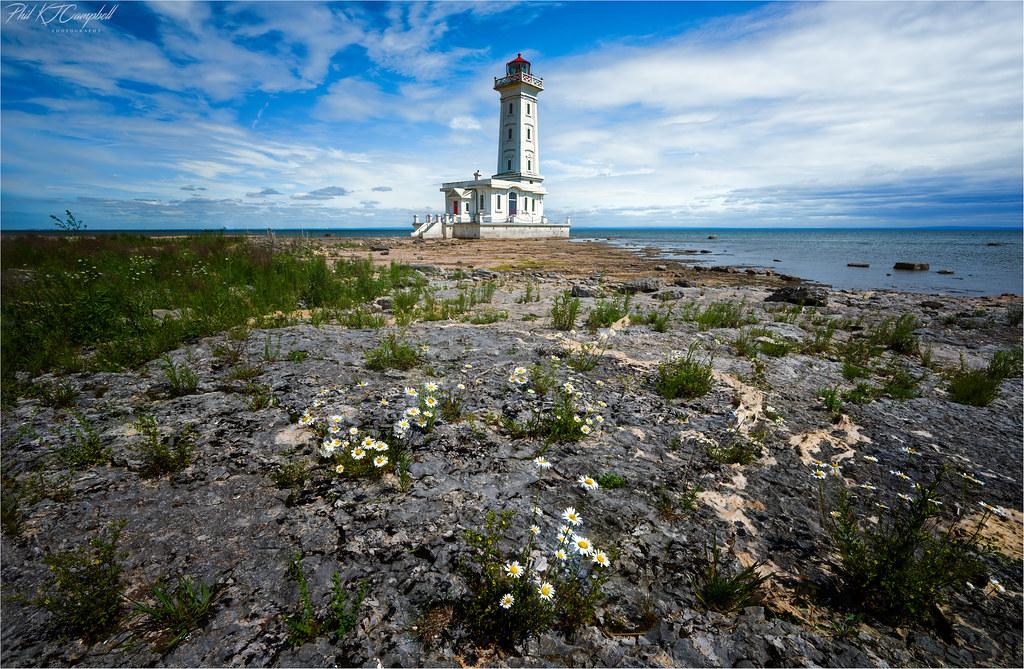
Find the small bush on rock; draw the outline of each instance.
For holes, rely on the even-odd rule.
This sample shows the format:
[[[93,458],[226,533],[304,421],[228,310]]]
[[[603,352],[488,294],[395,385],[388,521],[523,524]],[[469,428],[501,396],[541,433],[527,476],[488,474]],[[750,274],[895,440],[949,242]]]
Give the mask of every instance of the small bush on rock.
[[[399,338],[393,333],[384,337],[378,346],[366,353],[366,363],[368,368],[375,370],[395,369],[402,370],[407,370],[417,366],[422,361],[419,351],[405,340]]]
[[[195,393],[198,383],[198,373],[186,362],[177,365],[166,353],[162,358],[161,366],[172,397],[177,397]]]
[[[289,575],[296,583],[299,589],[299,610],[296,614],[284,616],[284,620],[288,630],[287,644],[291,647],[296,647],[313,640],[325,633],[332,634],[338,641],[355,628],[358,619],[358,614],[367,593],[367,582],[360,581],[356,591],[351,597],[347,587],[342,581],[339,571],[332,575],[332,591],[326,615],[318,615],[314,607],[308,581],[303,570],[301,553],[297,553],[289,564]]]
[[[918,353],[919,341],[914,332],[919,326],[915,316],[911,314],[904,314],[897,318],[887,318],[877,325],[867,334],[872,343],[885,347],[895,352],[910,355]]]
[[[95,642],[114,629],[120,620],[123,612],[122,601],[124,586],[122,575],[124,554],[117,551],[117,546],[125,521],[119,521],[112,524],[105,533],[90,540],[87,546],[43,556],[43,561],[50,570],[52,578],[45,593],[37,601],[50,612],[54,624],[60,631],[83,639],[88,642]]]
[[[551,311],[552,324],[555,329],[563,331],[574,330],[580,307],[580,299],[572,297],[569,291],[565,291],[555,298]]]
[[[853,495],[841,486],[834,496],[833,509],[822,519],[838,559],[838,573],[843,600],[851,607],[891,622],[931,620],[936,606],[945,602],[949,593],[982,576],[984,567],[978,558],[980,548],[978,532],[963,534],[956,519],[939,521],[942,505],[937,492],[945,474],[941,474],[929,484],[915,486],[913,495],[900,494],[894,508],[886,507],[876,524],[866,519],[878,511],[857,509]],[[821,493],[823,501],[825,484],[821,483]]]
[[[79,413],[73,413],[76,424],[70,428],[71,434],[70,440],[57,450],[57,456],[60,461],[71,469],[78,470],[94,465],[108,463],[110,458],[110,450],[103,445],[95,429],[89,421]]]
[[[712,387],[712,367],[710,360],[702,362],[694,358],[695,346],[691,346],[684,356],[672,357],[659,364],[655,380],[655,386],[661,396],[667,399],[675,399],[680,397],[689,399],[699,397],[708,393]]]
[[[181,471],[189,465],[195,448],[195,432],[193,426],[187,426],[166,439],[161,437],[156,419],[151,416],[142,416],[132,425],[143,435],[143,441],[139,448],[142,464],[140,472],[143,477],[152,478]]]
[[[588,315],[585,325],[591,330],[595,330],[601,327],[607,327],[628,315],[629,313],[630,296],[625,295],[608,300],[599,299]]]

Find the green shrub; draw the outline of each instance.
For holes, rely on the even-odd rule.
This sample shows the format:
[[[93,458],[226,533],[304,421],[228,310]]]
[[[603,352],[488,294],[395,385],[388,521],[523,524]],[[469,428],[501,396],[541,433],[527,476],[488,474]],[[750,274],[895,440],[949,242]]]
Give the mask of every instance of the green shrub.
[[[804,345],[804,352],[810,354],[821,354],[828,353],[832,348],[833,337],[838,325],[836,321],[830,320],[822,327],[815,327],[812,340]]]
[[[667,399],[675,399],[680,397],[689,399],[699,397],[708,393],[712,387],[712,366],[710,360],[700,361],[694,357],[696,347],[691,345],[685,356],[674,357],[666,360],[659,364],[655,379],[655,386],[660,395]]]
[[[407,370],[415,367],[422,361],[419,351],[405,340],[392,333],[385,336],[377,347],[366,353],[366,364],[369,369],[378,370],[392,369]]]
[[[690,579],[696,598],[708,609],[723,613],[733,612],[754,604],[758,599],[762,585],[769,577],[759,574],[758,570],[765,565],[759,562],[730,574],[722,570],[720,564],[720,551],[716,542],[710,550],[705,547],[704,568],[698,569]]]
[[[868,403],[875,400],[879,392],[878,388],[870,384],[861,382],[857,384],[854,389],[843,394],[842,399],[858,405]]]
[[[727,446],[713,446],[708,449],[708,455],[714,460],[723,464],[732,464],[749,465],[762,455],[762,447],[754,441],[736,435],[732,438]]]
[[[360,306],[343,312],[339,319],[339,324],[352,329],[375,329],[383,327],[386,323],[386,318],[381,314],[375,314]]]
[[[891,398],[902,400],[912,399],[919,396],[919,391],[918,387],[919,379],[902,367],[892,366],[887,371],[887,377],[882,386],[882,391]]]
[[[195,448],[195,432],[193,426],[187,426],[180,431],[165,439],[161,437],[156,419],[151,416],[142,416],[132,426],[143,435],[143,440],[138,450],[142,461],[140,473],[144,478],[153,478],[182,471],[190,464]]]
[[[64,380],[41,385],[38,391],[39,396],[42,402],[48,406],[56,408],[66,408],[74,406],[79,395],[79,391],[76,385],[72,382],[68,380]]]
[[[516,302],[522,304],[540,301],[541,298],[539,289],[535,283],[528,281],[526,284],[524,293],[521,297],[516,299]]]
[[[629,308],[631,297],[627,295],[623,295],[609,300],[599,299],[593,308],[589,313],[585,325],[591,330],[595,330],[601,327],[607,327],[625,317],[629,314]]]
[[[110,450],[104,446],[93,426],[84,416],[76,412],[72,414],[76,424],[70,427],[70,440],[57,450],[56,454],[59,460],[66,466],[75,470],[86,468],[93,465],[107,463],[110,459]]]
[[[309,354],[307,351],[301,350],[293,350],[288,353],[287,359],[291,362],[300,363],[304,361],[308,358]]]
[[[17,490],[17,483],[12,479],[4,478],[0,489],[0,528],[6,536],[13,538],[20,537],[24,529],[24,514],[21,508],[21,499]]]
[[[915,316],[911,314],[904,314],[897,318],[888,318],[884,320],[869,331],[868,337],[871,342],[889,349],[895,352],[910,355],[917,354],[919,347],[919,341],[914,332],[919,326]]]
[[[745,324],[757,321],[746,314],[746,302],[739,303],[728,301],[712,303],[696,316],[696,321],[702,331],[717,328],[737,328]]]
[[[843,409],[842,400],[842,393],[837,385],[832,387],[819,389],[817,395],[824,407],[829,413],[834,423],[838,422],[841,417]]]
[[[853,609],[869,613],[891,623],[930,620],[937,605],[945,603],[950,592],[962,589],[965,583],[977,580],[984,571],[978,556],[978,532],[960,533],[958,521],[946,522],[940,520],[941,501],[937,492],[944,475],[940,474],[931,484],[918,486],[910,498],[881,514],[874,509],[855,509],[853,497],[842,486],[835,497],[834,509],[822,518],[838,560],[837,571],[844,602]],[[878,514],[877,523],[867,519]]]
[[[955,402],[962,404],[976,406],[986,406],[996,399],[1001,379],[989,373],[988,369],[969,370],[962,367],[959,371],[953,374],[949,383],[949,396]]]
[[[203,628],[213,602],[220,588],[216,586],[212,587],[186,576],[180,576],[174,587],[168,587],[161,583],[154,587],[151,594],[153,604],[137,603],[134,608],[136,612],[144,617],[143,625],[161,636],[155,646],[162,653],[166,653],[187,637],[192,631]]]
[[[1019,304],[1015,305],[1011,305],[1007,311],[1007,324],[1013,327],[1020,327],[1024,319],[1024,307]]]
[[[529,376],[532,388],[541,396],[547,395],[553,389],[558,385],[557,370],[553,360],[546,359],[530,367],[530,376]]]
[[[125,521],[119,521],[112,524],[105,533],[90,540],[87,546],[45,555],[42,560],[50,570],[51,578],[44,593],[37,601],[50,613],[52,622],[61,632],[81,638],[90,643],[97,641],[114,629],[121,619],[123,612],[122,602],[124,586],[122,561],[125,555],[116,550]]]
[[[508,312],[503,310],[486,309],[486,310],[478,312],[472,315],[468,320],[471,324],[478,325],[492,324],[499,321],[507,320],[508,316]]]
[[[267,408],[276,404],[277,399],[272,392],[271,387],[267,384],[250,381],[245,386],[242,391],[247,397],[247,405],[250,410],[255,411]]]
[[[607,489],[615,489],[624,487],[626,484],[626,479],[622,476],[614,472],[605,472],[596,477],[596,480],[601,487]]]
[[[569,291],[564,291],[561,295],[557,296],[554,301],[551,312],[552,323],[554,328],[558,330],[565,331],[574,330],[580,307],[580,302],[578,298],[572,297]]]
[[[304,460],[296,460],[279,465],[274,471],[272,476],[275,486],[279,489],[285,489],[302,488],[309,477],[309,463]]]
[[[285,615],[284,620],[288,630],[287,644],[293,648],[313,640],[325,633],[333,634],[336,640],[340,640],[355,628],[358,618],[358,614],[367,593],[367,582],[361,581],[351,603],[346,587],[341,580],[340,574],[336,571],[332,576],[332,589],[327,614],[323,616],[318,616],[313,605],[308,581],[302,568],[302,553],[297,553],[289,564],[289,575],[296,583],[299,589],[299,611],[293,615]]]
[[[664,310],[650,310],[643,314],[638,312],[631,315],[630,320],[631,324],[646,324],[655,332],[663,333],[668,331],[672,313],[672,306]]]
[[[993,376],[1001,379],[1019,377],[1024,373],[1024,351],[1020,347],[1015,349],[1003,350],[996,352],[990,362],[988,368],[989,373]]]

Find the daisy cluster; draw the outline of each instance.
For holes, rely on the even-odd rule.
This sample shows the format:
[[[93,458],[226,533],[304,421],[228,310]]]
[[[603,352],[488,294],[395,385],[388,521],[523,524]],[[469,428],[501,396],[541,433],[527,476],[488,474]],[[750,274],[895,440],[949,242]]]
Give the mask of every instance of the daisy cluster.
[[[557,590],[556,585],[576,581],[590,587],[601,587],[605,575],[598,572],[611,567],[611,561],[603,550],[598,549],[589,538],[582,534],[582,516],[574,507],[565,507],[559,519],[560,525],[553,535],[553,541],[549,550],[554,563],[544,576],[534,576],[533,581],[537,596],[544,602],[554,602]],[[532,559],[525,566],[513,558],[502,565],[502,575],[515,582],[527,575],[532,569]],[[499,598],[498,605],[506,611],[516,605],[514,593],[508,592]],[[529,527],[530,541],[526,551],[528,556],[535,540],[543,534],[539,525],[533,524]],[[544,515],[540,508],[535,507],[532,512],[537,522]],[[595,489],[598,485],[590,479]]]

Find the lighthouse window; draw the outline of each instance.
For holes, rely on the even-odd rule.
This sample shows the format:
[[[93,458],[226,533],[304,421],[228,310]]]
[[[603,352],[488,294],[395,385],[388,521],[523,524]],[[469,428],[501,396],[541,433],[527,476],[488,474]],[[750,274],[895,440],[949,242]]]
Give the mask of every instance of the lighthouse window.
[[[531,104],[529,103],[527,103],[526,108],[527,106],[526,111],[527,115],[530,115],[531,111]]]
[[[497,200],[496,209],[501,211],[501,195],[496,195]]]
[[[531,211],[534,212],[536,211],[536,199],[535,199],[531,201]]]
[[[532,161],[528,160],[528,171],[531,171],[532,169]]]
[[[481,194],[479,197],[479,209],[483,211],[484,205],[484,196]]]
[[[531,139],[531,129],[529,128],[527,128],[527,138],[528,140]]]
[[[513,130],[511,126],[508,129],[508,134],[507,132],[508,137],[509,141],[510,139],[511,141]]]
[[[509,106],[509,114],[512,114],[513,112],[513,103],[510,103]]]
[[[512,162],[513,161],[509,160],[507,162],[507,170],[510,171],[512,170]]]

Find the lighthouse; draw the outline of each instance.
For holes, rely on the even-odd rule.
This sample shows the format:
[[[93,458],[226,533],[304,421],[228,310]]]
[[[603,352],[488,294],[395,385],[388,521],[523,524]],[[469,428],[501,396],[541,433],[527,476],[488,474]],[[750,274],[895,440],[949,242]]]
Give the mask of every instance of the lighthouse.
[[[444,214],[427,214],[424,222],[414,216],[412,237],[421,238],[497,239],[502,238],[568,238],[569,224],[550,223],[544,212],[544,197],[546,193],[540,171],[539,116],[538,96],[544,89],[542,78],[533,74],[531,63],[520,55],[507,62],[503,76],[494,78],[494,89],[499,95],[497,163],[496,173],[487,179],[482,179],[478,170],[472,180],[442,183],[440,190],[444,195]]]

